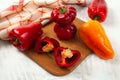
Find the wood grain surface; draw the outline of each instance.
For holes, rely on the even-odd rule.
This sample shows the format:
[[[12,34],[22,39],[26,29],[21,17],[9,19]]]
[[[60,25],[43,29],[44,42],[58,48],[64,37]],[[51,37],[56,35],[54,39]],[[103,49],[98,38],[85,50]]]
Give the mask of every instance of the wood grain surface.
[[[40,66],[47,71],[52,74],[58,76],[63,76],[70,73],[79,65],[80,65],[81,62],[89,55],[91,51],[81,40],[78,35],[78,31],[75,36],[72,40],[67,41],[63,40],[59,40],[53,30],[55,23],[53,22],[48,24],[44,27],[43,28],[43,36],[48,36],[53,38],[57,40],[58,41],[59,41],[60,45],[60,46],[67,47],[72,49],[76,49],[76,50],[80,51],[81,55],[81,57],[77,63],[73,66],[69,68],[62,68],[58,66],[55,62],[53,55],[53,53],[51,53],[39,54],[35,52],[32,50],[26,51],[25,54],[27,56],[30,58]],[[77,18],[76,18],[73,23],[76,25],[77,29],[81,26],[80,25],[84,23],[85,22],[81,20]]]

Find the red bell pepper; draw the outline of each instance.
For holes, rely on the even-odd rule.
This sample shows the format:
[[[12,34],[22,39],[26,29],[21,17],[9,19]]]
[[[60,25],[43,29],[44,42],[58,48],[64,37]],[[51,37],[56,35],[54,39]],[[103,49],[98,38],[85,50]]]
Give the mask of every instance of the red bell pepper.
[[[59,47],[55,49],[54,53],[54,57],[57,65],[61,67],[66,67],[67,68],[72,66],[75,65],[80,58],[81,56],[80,52],[76,50],[72,50],[68,48],[60,47]]]
[[[48,36],[44,36],[40,37],[37,41],[35,45],[35,49],[34,47],[35,52],[39,53],[50,52],[54,50],[56,48],[60,46],[59,42],[53,38],[47,37]]]
[[[70,6],[63,6],[55,8],[52,10],[51,16],[51,20],[52,20],[58,24],[59,24],[63,25],[68,24],[72,22],[73,22],[74,18],[75,20],[76,14],[76,9],[74,7]]]
[[[61,25],[57,24],[54,26],[54,30],[56,34],[59,39],[68,40],[72,39],[75,35],[77,30],[75,25],[72,23],[71,23],[67,25]]]
[[[91,19],[96,20],[98,20],[100,22],[106,21],[105,20],[107,16],[108,10],[107,5],[105,0],[93,0],[88,7],[88,15]]]
[[[30,48],[33,43],[38,37],[39,36],[43,33],[42,29],[41,28],[42,26],[40,22],[34,22],[36,23],[32,23],[27,25],[17,27],[11,30],[9,34],[9,39],[12,44],[16,47],[22,51],[24,51]]]

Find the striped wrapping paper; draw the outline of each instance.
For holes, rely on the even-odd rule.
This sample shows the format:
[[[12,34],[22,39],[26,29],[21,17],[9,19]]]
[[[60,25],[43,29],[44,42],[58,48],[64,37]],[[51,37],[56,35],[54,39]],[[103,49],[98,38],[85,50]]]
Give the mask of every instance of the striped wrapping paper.
[[[50,19],[50,15],[53,8],[64,5],[69,4],[79,4],[83,6],[86,6],[86,0],[17,0],[19,1],[15,2],[7,8],[4,10],[0,12],[0,39],[4,40],[8,40],[8,35],[11,29],[13,29],[15,27],[23,25],[26,25],[35,21],[39,21],[43,24],[47,23]]]

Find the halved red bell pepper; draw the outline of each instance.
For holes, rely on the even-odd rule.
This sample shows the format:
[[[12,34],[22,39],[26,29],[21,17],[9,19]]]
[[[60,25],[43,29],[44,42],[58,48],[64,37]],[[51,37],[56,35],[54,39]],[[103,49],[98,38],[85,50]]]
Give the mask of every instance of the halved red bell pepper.
[[[61,67],[67,67],[65,68],[70,67],[74,65],[75,65],[80,58],[81,56],[80,52],[76,50],[72,50],[68,48],[60,47],[59,47],[55,49],[54,53],[54,57],[57,65]]]
[[[47,36],[43,36],[39,38],[35,45],[35,49],[34,47],[35,52],[40,53],[49,52],[54,51],[54,49],[60,46],[59,42],[53,38],[51,38]]]
[[[39,22],[35,22],[27,25],[17,27],[11,30],[9,34],[9,39],[12,44],[19,49],[19,50],[24,51],[30,48],[34,41],[41,35],[42,35],[43,32],[41,28],[42,26],[43,25]]]

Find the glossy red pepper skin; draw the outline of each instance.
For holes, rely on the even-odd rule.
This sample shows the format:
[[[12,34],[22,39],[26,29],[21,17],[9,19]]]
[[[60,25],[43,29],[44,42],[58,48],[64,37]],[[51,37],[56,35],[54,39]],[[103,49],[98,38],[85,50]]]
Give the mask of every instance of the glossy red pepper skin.
[[[12,44],[17,48],[22,51],[28,50],[36,39],[38,38],[38,36],[42,35],[43,32],[41,28],[42,26],[43,25],[39,22],[34,22],[36,23],[32,23],[27,25],[17,27],[11,30],[9,34],[9,39]]]
[[[70,6],[62,6],[60,7],[54,8],[51,13],[51,20],[57,23],[58,24],[65,25],[70,23],[73,22],[74,18],[75,20],[76,14],[76,9],[74,7]]]
[[[61,67],[67,67],[65,68],[71,67],[76,64],[79,59],[80,59],[81,55],[79,51],[75,50],[71,50],[71,51],[73,55],[71,58],[64,58],[65,61],[63,61],[63,57],[61,53],[63,50],[67,49],[69,48],[59,47],[55,49],[54,53],[54,57],[57,65]]]
[[[47,36],[43,36],[41,37],[36,41],[34,51],[41,54],[41,53],[54,51],[54,49],[60,46],[59,42],[53,38],[51,38]],[[53,49],[48,51],[42,51],[44,50],[42,48],[47,45],[52,45],[53,47]]]
[[[88,7],[88,16],[93,20],[98,20],[100,22],[106,21],[105,20],[107,16],[108,10],[107,5],[105,0],[93,0]]]
[[[71,24],[65,25],[61,25],[57,24],[54,26],[54,30],[58,38],[64,40],[69,40],[73,38],[74,38],[75,35],[77,30],[75,25],[72,23]]]

